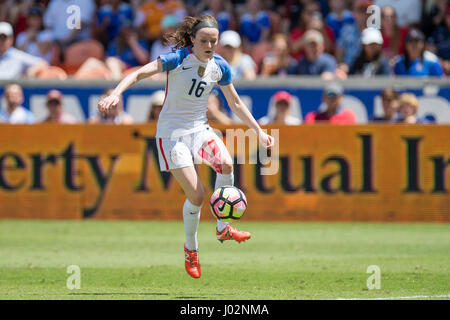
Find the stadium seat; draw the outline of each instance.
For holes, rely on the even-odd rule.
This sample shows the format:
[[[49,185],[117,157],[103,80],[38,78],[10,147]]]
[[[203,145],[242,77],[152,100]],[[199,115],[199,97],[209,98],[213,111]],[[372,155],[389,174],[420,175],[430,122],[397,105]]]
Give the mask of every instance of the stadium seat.
[[[79,41],[66,49],[63,67],[68,74],[74,74],[79,67],[89,58],[91,57],[95,58],[99,60],[103,60],[104,56],[104,49],[101,43],[95,40]]]
[[[104,62],[96,58],[90,57],[83,64],[75,73],[73,76],[74,79],[82,80],[94,79],[98,79],[111,80],[112,76],[111,72]]]
[[[141,66],[138,66],[130,68],[124,70],[122,74],[123,78],[124,77],[139,69],[140,67],[141,69]]]
[[[77,71],[73,76],[73,78],[77,80],[81,80],[98,79],[111,80],[111,73],[107,68],[99,67],[95,67],[97,68],[88,69],[84,69],[80,71]]]
[[[42,79],[54,79],[63,80],[67,79],[68,75],[67,74],[62,68],[55,66],[49,66],[49,67],[41,69],[36,75],[37,78]]]

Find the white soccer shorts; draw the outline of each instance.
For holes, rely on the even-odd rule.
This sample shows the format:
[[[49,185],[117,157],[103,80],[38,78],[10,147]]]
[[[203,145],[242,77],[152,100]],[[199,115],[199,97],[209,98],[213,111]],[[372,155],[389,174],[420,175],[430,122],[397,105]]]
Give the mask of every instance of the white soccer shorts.
[[[157,137],[157,144],[160,167],[161,171],[168,171],[174,169],[192,166],[203,163],[209,165],[218,173],[222,173],[222,164],[225,158],[231,162],[231,157],[225,145],[220,137],[215,133],[211,127],[207,126],[199,131],[175,138],[161,138]]]

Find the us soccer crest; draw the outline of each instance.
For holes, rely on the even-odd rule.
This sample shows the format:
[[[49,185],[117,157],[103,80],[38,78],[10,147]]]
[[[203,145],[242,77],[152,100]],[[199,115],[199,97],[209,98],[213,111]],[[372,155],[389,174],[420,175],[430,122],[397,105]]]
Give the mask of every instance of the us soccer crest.
[[[201,66],[199,66],[198,71],[198,75],[201,77],[203,77],[205,73],[205,67]]]

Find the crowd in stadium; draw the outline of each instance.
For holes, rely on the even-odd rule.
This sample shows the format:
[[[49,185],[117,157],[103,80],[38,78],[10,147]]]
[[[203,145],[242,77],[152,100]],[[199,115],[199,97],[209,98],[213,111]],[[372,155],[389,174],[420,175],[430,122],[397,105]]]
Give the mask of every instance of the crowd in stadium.
[[[117,80],[172,49],[163,42],[163,35],[174,31],[184,16],[210,14],[217,19],[221,33],[217,50],[230,64],[234,79],[252,79],[271,76],[301,75],[320,76],[325,80],[346,79],[349,75],[376,76],[444,77],[450,73],[450,3],[446,0],[286,0],[184,0],[23,0],[19,1],[5,0],[0,3],[0,80],[12,80],[24,77],[44,79],[94,79]],[[408,105],[417,113],[416,98],[399,96],[391,91],[388,96],[400,110],[402,105]],[[223,123],[232,121],[219,111],[221,102],[212,94],[209,116]],[[304,121],[325,120],[354,123],[354,114],[337,120],[330,115],[322,114],[307,115]],[[367,10],[372,4],[380,8],[380,28],[367,28],[367,21],[377,23],[372,10]],[[337,100],[342,96],[341,88],[334,87],[330,97]],[[289,105],[290,97],[281,93],[276,100]],[[282,117],[288,108],[277,107],[277,117]],[[409,118],[401,113],[394,112],[402,119]],[[276,119],[260,119],[268,124]],[[325,87],[324,102],[329,93]],[[295,118],[283,121],[295,123]],[[151,77],[158,80],[165,75]]]

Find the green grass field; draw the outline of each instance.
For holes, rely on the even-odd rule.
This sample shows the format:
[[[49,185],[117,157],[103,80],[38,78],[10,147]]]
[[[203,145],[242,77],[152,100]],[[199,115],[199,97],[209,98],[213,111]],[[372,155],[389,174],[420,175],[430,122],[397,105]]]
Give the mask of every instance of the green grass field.
[[[76,221],[0,220],[0,299],[236,299],[318,299],[411,297],[441,299],[450,299],[450,226],[445,224],[373,224],[351,223],[236,223],[238,227],[252,232],[252,239],[244,243],[218,242],[215,237],[215,225],[210,222],[200,222],[199,236],[202,273],[201,279],[191,279],[185,271],[183,247],[184,235],[182,222]],[[78,265],[81,269],[81,289],[68,290],[65,283],[70,275],[65,270],[70,265]],[[366,281],[370,275],[365,272],[370,265],[378,265],[381,271],[381,289],[367,290]]]

